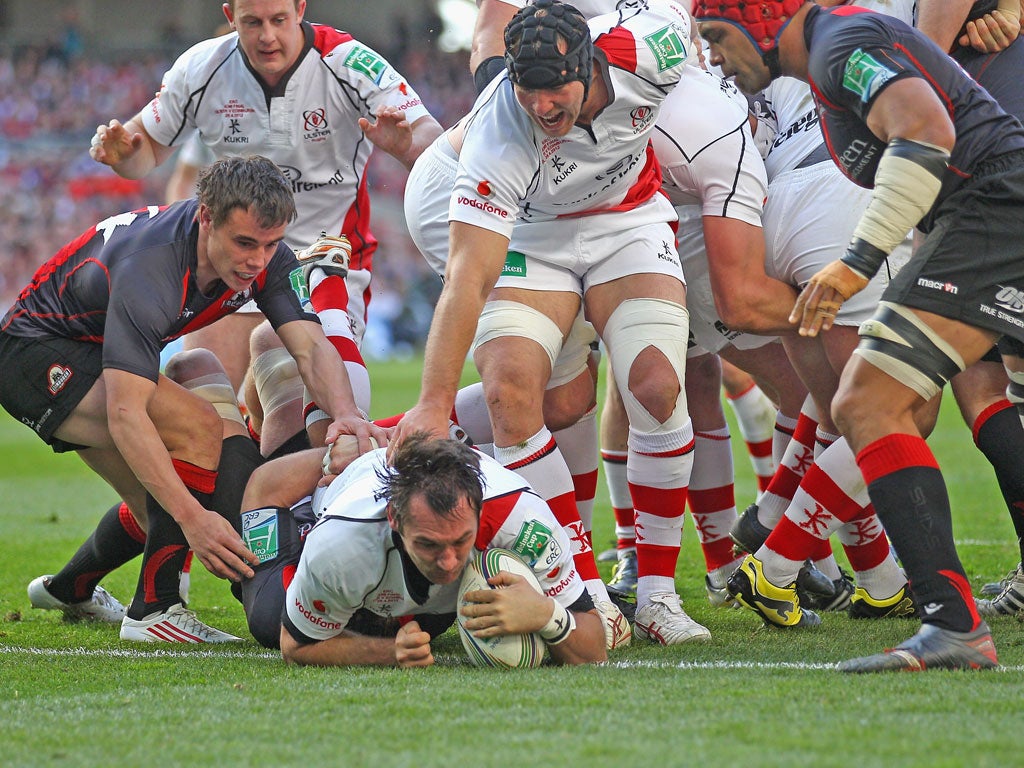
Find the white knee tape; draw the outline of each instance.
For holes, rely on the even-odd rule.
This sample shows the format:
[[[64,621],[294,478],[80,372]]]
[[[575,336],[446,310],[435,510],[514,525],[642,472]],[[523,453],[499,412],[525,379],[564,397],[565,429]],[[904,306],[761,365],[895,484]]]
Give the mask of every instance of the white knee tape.
[[[546,388],[551,389],[574,380],[587,368],[591,352],[591,345],[597,338],[596,332],[591,324],[585,320],[581,309],[552,367],[551,376]]]
[[[539,311],[518,302],[501,300],[487,302],[479,318],[474,348],[491,340],[502,337],[511,336],[527,338],[539,344],[547,354],[553,370],[563,342],[562,334],[555,322]]]
[[[245,423],[238,406],[237,397],[225,373],[215,373],[192,379],[182,384],[185,388],[211,403],[222,419],[233,421],[243,426]]]
[[[673,432],[684,427],[688,421],[684,381],[685,362],[688,343],[688,325],[689,313],[685,307],[674,302],[657,299],[630,299],[621,303],[610,316],[605,327],[604,340],[620,394],[624,403],[632,430],[639,433],[655,434]],[[628,382],[633,362],[649,346],[661,351],[671,365],[679,382],[679,392],[673,412],[665,422],[659,424],[629,391]]]
[[[303,385],[295,362],[286,349],[279,347],[262,353],[252,361],[252,377],[265,414],[289,402],[303,398]]]

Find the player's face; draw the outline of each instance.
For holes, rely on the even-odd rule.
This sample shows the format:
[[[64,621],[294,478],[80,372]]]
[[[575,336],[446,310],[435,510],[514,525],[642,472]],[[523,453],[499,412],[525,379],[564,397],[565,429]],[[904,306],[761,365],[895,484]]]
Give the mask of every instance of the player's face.
[[[459,579],[471,556],[478,527],[478,516],[463,498],[449,517],[440,517],[431,509],[422,495],[414,495],[402,523],[397,529],[402,537],[406,552],[415,566],[431,583],[440,585],[453,583]]]
[[[516,98],[531,119],[547,136],[558,137],[566,135],[573,126],[581,114],[583,102],[584,86],[582,82],[573,81],[552,89],[526,89],[519,86],[514,86]]]
[[[771,76],[768,68],[764,63],[760,52],[743,32],[730,23],[707,21],[701,21],[698,26],[700,36],[709,47],[708,62],[712,65],[719,66],[726,78],[733,77],[737,87],[746,94],[754,94],[764,89],[771,81]]]
[[[197,275],[201,289],[205,288],[218,278],[224,282],[231,291],[240,292],[250,287],[258,275],[266,268],[284,236],[286,224],[270,228],[261,227],[255,216],[247,210],[234,207],[223,224],[214,225],[206,207],[200,206],[199,217],[201,231]],[[205,253],[201,243],[205,240]]]
[[[304,39],[300,25],[306,5],[305,0],[300,0],[296,6],[295,0],[235,0],[233,12],[226,3],[223,10],[227,18],[239,35],[239,43],[253,69],[271,86],[276,85],[280,78],[296,61],[303,47]]]

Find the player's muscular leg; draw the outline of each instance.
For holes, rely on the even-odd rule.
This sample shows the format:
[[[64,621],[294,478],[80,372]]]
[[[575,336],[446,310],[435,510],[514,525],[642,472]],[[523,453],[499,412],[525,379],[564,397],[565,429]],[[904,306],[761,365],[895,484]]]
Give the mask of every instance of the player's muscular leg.
[[[545,391],[543,401],[543,415],[545,423],[552,432],[567,428],[578,421],[595,404],[596,383],[591,372],[587,370],[566,384]]]
[[[685,379],[686,394],[694,430],[698,432],[708,432],[724,428],[726,424],[721,397],[722,370],[718,357],[711,354],[703,354],[687,359]]]
[[[248,338],[251,332],[264,321],[260,313],[235,313],[222,318],[212,325],[184,336],[184,350],[208,349],[218,358],[227,374],[234,392],[240,391],[249,362]]]
[[[483,383],[486,402],[493,428],[496,445],[505,446],[520,442],[534,434],[543,426],[543,408],[544,386],[550,374],[550,360],[538,344],[522,337],[504,336],[487,342],[476,349],[474,358]]]
[[[793,367],[782,343],[774,342],[752,350],[741,350],[727,346],[719,352],[721,357],[749,373],[772,401],[776,403],[782,413],[793,418],[797,417],[807,393],[806,387]]]
[[[883,302],[875,316],[861,327],[861,343],[843,373],[838,391],[833,401],[832,416],[855,452],[889,434],[922,434],[915,419],[924,404],[934,399],[946,381],[979,359],[994,343],[994,333],[933,314]]]

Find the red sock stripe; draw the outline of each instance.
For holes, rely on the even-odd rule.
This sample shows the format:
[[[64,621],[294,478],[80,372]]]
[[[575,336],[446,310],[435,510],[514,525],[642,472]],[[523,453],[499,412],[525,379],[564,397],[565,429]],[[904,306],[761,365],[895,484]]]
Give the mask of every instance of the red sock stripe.
[[[733,553],[733,542],[727,535],[724,538],[711,542],[701,544],[702,551],[705,561],[707,571],[709,572],[721,567],[727,565],[735,560]]]
[[[972,427],[972,436],[976,446],[978,442],[978,435],[980,430],[988,420],[997,414],[1008,408],[1014,408],[1015,406],[1007,400],[1003,399],[992,404],[983,410],[976,419]]]
[[[628,457],[627,453],[609,453],[601,450],[601,460],[610,464],[625,465]]]
[[[662,452],[650,452],[634,451],[638,454],[646,457],[659,458],[665,458],[682,456],[692,452],[694,449],[695,442],[692,438],[689,443],[674,450]]]
[[[91,599],[95,589],[95,585],[106,575],[110,572],[110,569],[104,569],[80,574],[75,577],[73,584],[74,601],[79,602]]]
[[[784,465],[780,465],[773,476],[766,490],[778,496],[788,500],[792,499],[804,475],[795,472],[789,467]]]
[[[244,420],[247,431],[251,439],[258,445],[260,444],[261,435],[254,429],[251,417],[247,414]]]
[[[859,530],[860,540],[856,543],[844,544],[844,550],[851,566],[855,572],[867,571],[876,567],[886,560],[890,552],[890,546],[887,538],[883,535],[870,536],[871,531],[880,532],[880,527],[877,522],[877,517],[869,521],[863,521],[868,527],[862,534]]]
[[[734,395],[726,391],[726,397],[730,400],[734,400],[739,398],[745,395],[754,389],[757,383],[751,380],[751,383],[740,392]]]
[[[788,427],[781,424],[777,421],[774,428],[775,432],[781,433],[786,436],[790,439],[792,439],[795,433],[795,428]]]
[[[598,472],[596,468],[592,471],[576,475],[572,475],[572,480],[576,498],[586,500],[594,499],[596,495]]]
[[[833,478],[823,471],[816,463],[809,468],[800,485],[815,501],[821,504],[835,517],[842,522],[848,522],[860,514],[862,507],[847,495],[844,490],[837,485]]]
[[[190,573],[194,555],[194,551],[189,550],[186,556],[184,563],[182,567],[182,573]]]
[[[637,543],[637,554],[638,576],[661,576],[674,578],[680,549],[676,547],[669,547]]]
[[[146,561],[143,573],[144,599],[147,604],[157,602],[156,588],[155,583],[157,573],[166,562],[175,556],[178,551],[184,548],[183,545],[168,545],[154,552]]]
[[[731,483],[730,485],[707,489],[695,489],[691,487],[688,493],[688,502],[692,513],[704,513],[722,511],[734,506],[735,502],[734,487]]]
[[[347,312],[349,300],[345,279],[337,275],[327,275],[310,294],[310,302],[314,310],[318,313],[330,309],[335,309]]]
[[[177,474],[187,488],[203,493],[213,493],[218,473],[214,470],[205,469],[191,463],[176,459],[172,459],[172,463]]]
[[[905,434],[892,434],[874,441],[857,454],[856,461],[868,485],[880,478],[901,470],[913,467],[925,467],[938,469],[937,461],[924,439],[918,436]]]
[[[121,525],[125,532],[134,540],[139,543],[145,543],[146,537],[146,533],[140,526],[128,507],[126,503],[122,502],[118,510],[118,518]]]
[[[629,487],[635,510],[644,512],[653,516],[669,519],[683,515],[687,500],[688,488],[660,489],[647,486],[635,485],[630,482]]]
[[[506,465],[507,468],[515,471],[547,456],[557,449],[556,443],[553,436],[542,448],[535,452],[516,462]]]
[[[829,539],[818,539],[818,543],[813,553],[808,554],[813,561],[818,561],[825,560],[832,556],[833,552],[830,541]]]
[[[773,439],[769,439],[757,442],[746,442],[747,449],[751,456],[758,458],[766,458],[771,456],[773,451]]]
[[[348,337],[331,335],[327,337],[334,347],[343,361],[357,364],[365,367],[365,363],[357,346],[354,340]]]
[[[977,611],[976,602],[972,594],[969,582],[960,574],[954,571],[946,570],[938,570],[939,575],[947,579],[960,595],[964,602],[971,616],[972,622],[971,631],[977,629],[981,622],[981,618]]]
[[[772,531],[765,543],[769,549],[787,559],[795,561],[802,561],[813,555],[821,540],[799,526],[787,517],[783,516]]]
[[[728,434],[714,434],[696,431],[695,433],[695,438],[699,438],[707,440],[725,442],[730,440],[731,436]]]

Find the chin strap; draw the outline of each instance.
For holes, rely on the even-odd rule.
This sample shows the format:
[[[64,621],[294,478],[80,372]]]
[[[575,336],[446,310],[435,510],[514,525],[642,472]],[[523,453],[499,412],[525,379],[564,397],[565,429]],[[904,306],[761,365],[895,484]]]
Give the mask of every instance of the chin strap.
[[[770,75],[773,80],[782,76],[782,73],[779,58],[779,50],[777,46],[763,53],[762,58],[763,63],[769,68]]]

